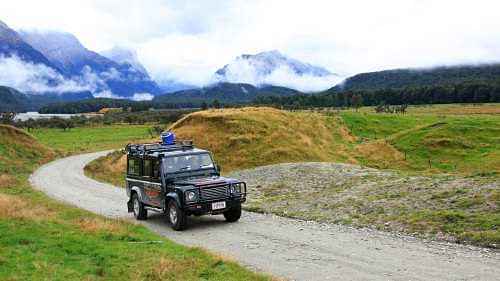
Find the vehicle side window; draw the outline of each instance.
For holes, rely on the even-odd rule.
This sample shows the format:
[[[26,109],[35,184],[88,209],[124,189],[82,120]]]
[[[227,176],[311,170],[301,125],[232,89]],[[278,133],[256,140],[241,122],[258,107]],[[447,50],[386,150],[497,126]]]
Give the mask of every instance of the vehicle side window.
[[[158,161],[154,161],[153,164],[153,169],[152,174],[153,178],[159,178],[160,175],[159,170],[160,166],[160,162]]]
[[[140,160],[138,159],[134,159],[132,158],[128,160],[128,174],[133,175],[140,175]]]
[[[143,165],[144,169],[143,176],[147,177],[151,177],[152,175],[152,160],[144,160],[144,167]]]

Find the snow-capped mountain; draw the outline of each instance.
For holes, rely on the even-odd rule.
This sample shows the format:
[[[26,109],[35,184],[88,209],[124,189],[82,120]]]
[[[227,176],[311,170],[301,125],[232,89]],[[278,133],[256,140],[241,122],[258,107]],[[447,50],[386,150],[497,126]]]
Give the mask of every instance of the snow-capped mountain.
[[[257,86],[264,85],[275,85],[288,87],[307,92],[322,90],[330,87],[340,80],[339,76],[322,67],[312,65],[284,55],[276,50],[258,53],[254,55],[244,54],[238,57],[231,62],[215,72],[215,81],[238,83],[249,83]]]
[[[111,49],[100,53],[104,56],[118,63],[122,64],[126,64],[126,63],[130,64],[133,68],[147,75],[147,71],[144,67],[139,61],[137,54],[134,50],[124,48],[120,47],[115,47]]]
[[[288,57],[275,50],[258,53],[254,55],[244,54],[238,57],[233,61],[222,68],[216,71],[216,74],[222,76],[229,76],[234,74],[235,67],[238,67],[238,64],[246,64],[255,69],[257,75],[263,76],[268,75],[282,67],[288,67],[294,74],[299,75],[326,76],[331,75],[331,74],[327,69],[309,64],[310,63],[305,63],[295,59]]]
[[[62,32],[55,32],[21,31],[20,34],[25,41],[39,51],[67,75],[71,77],[85,77],[92,80],[98,92],[103,93],[107,96],[132,97],[137,94],[142,94],[147,93],[151,95],[159,94],[160,90],[158,86],[149,76],[146,70],[136,60],[133,65],[123,57],[117,62],[85,48],[76,37],[71,34]]]

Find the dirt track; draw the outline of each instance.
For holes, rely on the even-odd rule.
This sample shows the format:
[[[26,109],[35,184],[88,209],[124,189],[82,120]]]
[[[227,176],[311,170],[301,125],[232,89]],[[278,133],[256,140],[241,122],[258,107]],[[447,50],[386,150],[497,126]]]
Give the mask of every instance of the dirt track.
[[[240,222],[233,224],[225,223],[220,216],[210,216],[191,219],[187,231],[177,232],[171,230],[160,215],[151,215],[144,225],[158,233],[176,242],[191,246],[200,246],[233,258],[253,269],[294,280],[500,280],[500,254],[483,249],[452,244],[424,241],[410,237],[393,235],[365,229],[359,230],[337,225],[329,225],[245,212]],[[126,195],[124,189],[97,182],[84,176],[83,167],[92,160],[107,153],[100,152],[69,157],[52,162],[42,167],[32,175],[31,181],[34,186],[54,198],[105,216],[132,218],[126,211]]]

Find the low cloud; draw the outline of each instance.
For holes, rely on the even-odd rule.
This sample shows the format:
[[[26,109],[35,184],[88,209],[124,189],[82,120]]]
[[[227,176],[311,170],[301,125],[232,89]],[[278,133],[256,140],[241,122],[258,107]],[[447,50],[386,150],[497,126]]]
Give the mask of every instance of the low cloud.
[[[111,80],[121,80],[125,79],[121,75],[115,68],[111,68],[104,72],[99,73],[95,73],[89,66],[85,66],[79,76],[70,77],[72,78],[65,77],[53,69],[45,65],[26,62],[15,56],[10,57],[0,56],[0,85],[8,86],[29,94],[33,94],[54,93],[59,94],[71,92],[78,92],[89,91],[95,97],[123,99],[128,97],[116,95],[108,88],[106,81]],[[138,100],[150,100],[154,97],[149,93],[136,93],[129,99]]]
[[[214,79],[235,83],[248,83],[256,86],[267,85],[273,85],[286,87],[296,89],[305,92],[315,92],[325,90],[332,87],[343,79],[336,75],[317,76],[306,74],[298,74],[285,65],[280,66],[268,73],[264,73],[257,68],[255,65],[243,60],[240,60],[236,63],[228,64],[224,77],[217,77]]]
[[[123,98],[114,94],[111,91],[107,90],[103,90],[105,91],[96,92],[98,93],[93,93],[93,96],[96,98],[109,98],[115,99],[119,99]]]
[[[342,78],[336,75],[330,75],[318,77],[319,76],[305,75],[298,75],[294,73],[288,68],[279,68],[271,73],[271,74],[265,77],[263,84],[268,84],[286,87],[296,89],[303,92],[316,92],[325,90],[330,88],[334,86],[342,80]]]
[[[47,66],[40,64],[36,64],[25,62],[15,56],[9,57],[0,56],[0,84],[12,87],[23,92],[32,93],[40,93],[49,92],[56,93],[89,91],[94,92],[98,81],[94,80],[95,83],[90,83],[87,81],[85,76],[91,76],[89,73],[81,78],[83,79],[69,79],[64,77],[53,69]]]
[[[123,99],[128,99],[136,101],[149,101],[153,99],[154,97],[155,96],[149,93],[136,93],[131,97],[127,97],[116,95],[112,92],[108,90],[104,90],[104,91],[97,92],[93,94],[94,97],[98,98],[102,98]]]
[[[153,99],[154,97],[155,96],[149,93],[135,93],[132,97],[131,99],[135,101],[149,101]]]

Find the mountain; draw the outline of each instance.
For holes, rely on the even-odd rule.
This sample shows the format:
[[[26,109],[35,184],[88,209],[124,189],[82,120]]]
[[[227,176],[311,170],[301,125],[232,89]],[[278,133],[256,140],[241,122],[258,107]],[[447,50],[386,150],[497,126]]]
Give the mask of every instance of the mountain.
[[[300,92],[289,88],[274,86],[270,86],[256,87],[250,84],[240,83],[232,83],[223,82],[197,89],[184,90],[157,96],[153,100],[153,104],[160,103],[191,104],[194,106],[198,106],[204,102],[210,103],[216,100],[224,104],[242,104],[252,102],[256,97],[271,96],[288,96],[300,94]]]
[[[24,94],[12,88],[4,86],[0,86],[0,101],[1,99],[0,108],[0,112],[24,112],[30,107],[31,103],[28,97]]]
[[[244,54],[236,58],[231,62],[215,72],[214,77],[216,81],[236,83],[247,83],[255,86],[264,85],[271,85],[282,86],[296,89],[301,91],[312,92],[327,89],[340,80],[338,75],[334,74],[323,68],[288,57],[275,50],[258,53],[254,55]]]
[[[20,31],[21,38],[39,51],[54,65],[68,76],[77,79],[82,78],[87,79],[91,78],[96,87],[95,91],[111,91],[114,96],[127,97],[132,97],[136,94],[145,93],[156,94],[160,93],[159,87],[149,76],[143,67],[136,68],[134,65],[127,61],[116,62],[97,53],[87,49],[82,45],[76,37],[71,34],[62,32],[56,32]]]
[[[431,68],[427,69],[398,69],[358,74],[346,79],[345,81],[328,90],[328,92],[334,92],[360,90],[399,89],[410,87],[435,86],[444,85],[451,85],[471,82],[492,82],[500,80],[500,64],[486,64],[484,65],[452,66]]]
[[[127,64],[131,65],[134,69],[146,75],[148,75],[147,71],[144,67],[139,61],[137,54],[134,50],[119,47],[115,47],[111,49],[100,53],[104,56],[120,64]]]
[[[53,103],[68,102],[92,98],[94,97],[89,92],[71,93],[67,93],[63,95],[51,93],[32,95],[25,94],[13,88],[5,86],[0,86],[0,112],[17,112],[36,111],[42,107]]]
[[[235,75],[240,75],[236,71],[243,65],[250,67],[252,71],[254,71],[257,76],[263,77],[270,74],[280,68],[285,67],[291,70],[294,74],[298,75],[327,76],[333,74],[324,68],[305,63],[295,59],[288,57],[275,50],[258,53],[254,55],[244,54],[238,57],[229,64],[226,65],[222,68],[216,71],[216,74],[222,79],[228,79]]]
[[[54,65],[40,52],[27,43],[20,37],[18,33],[9,27],[4,23],[0,20],[0,56],[7,57],[17,56],[24,61],[29,62],[35,64],[43,64],[56,70],[60,70]]]

